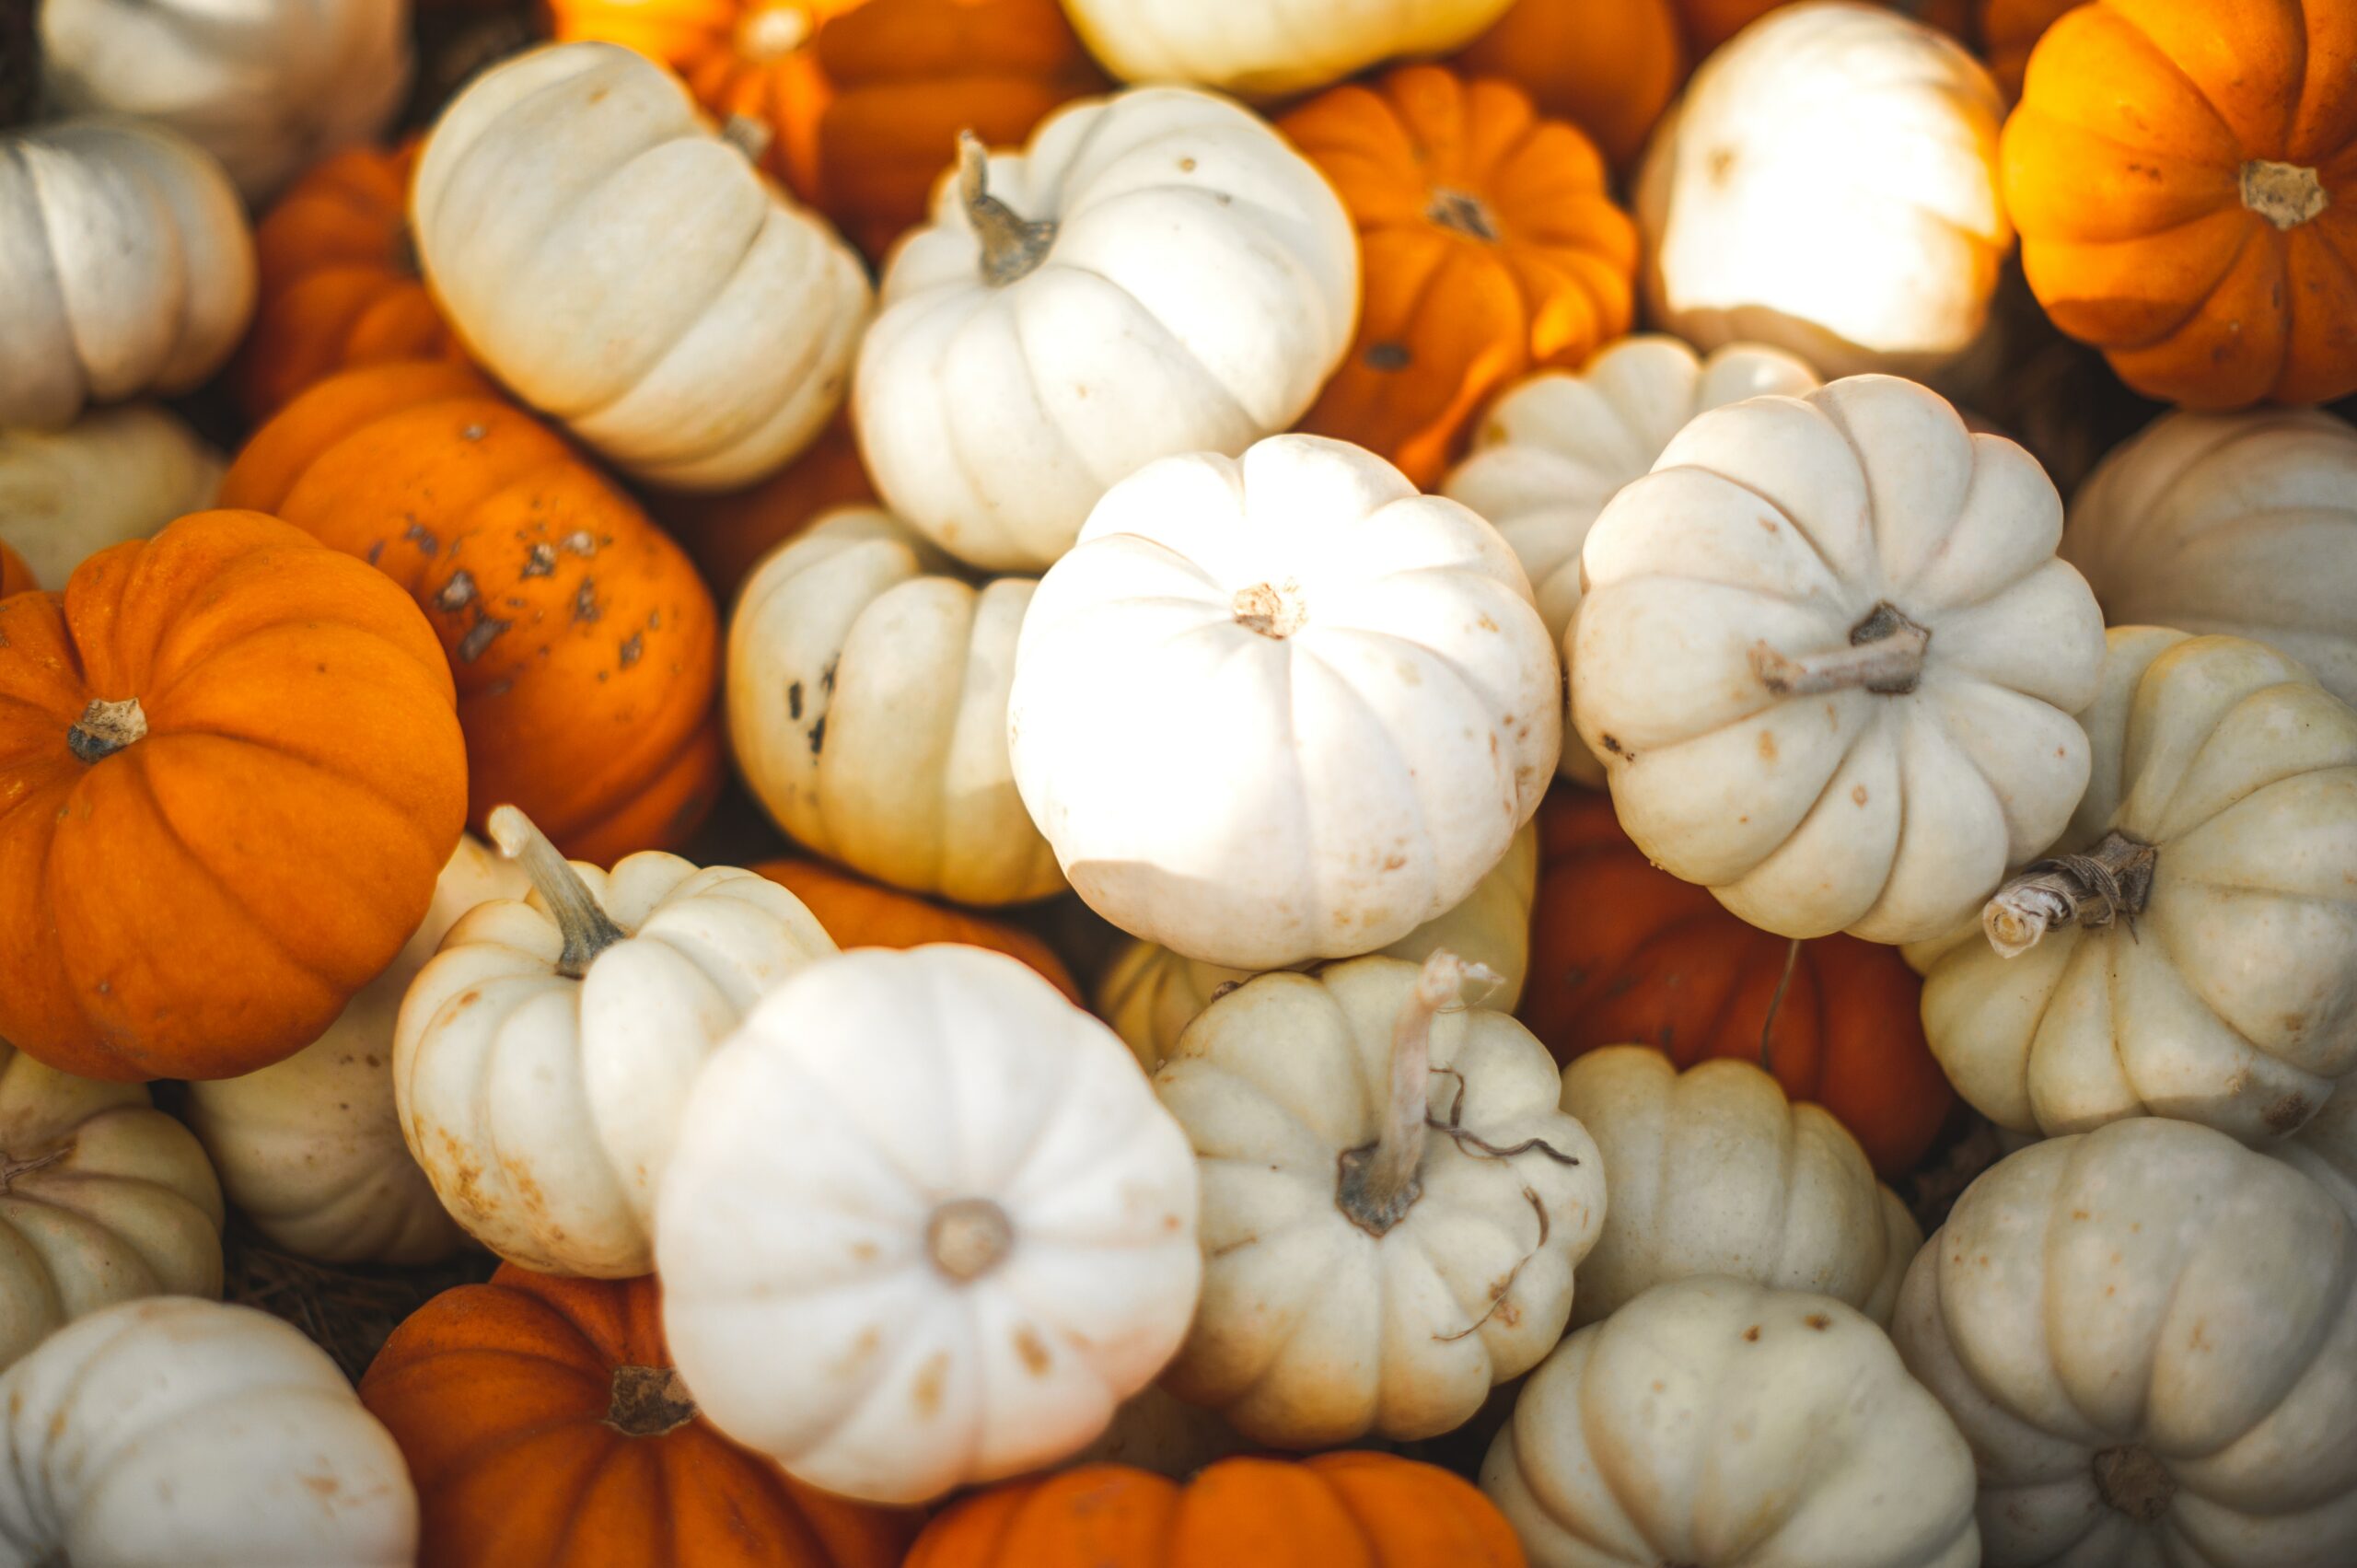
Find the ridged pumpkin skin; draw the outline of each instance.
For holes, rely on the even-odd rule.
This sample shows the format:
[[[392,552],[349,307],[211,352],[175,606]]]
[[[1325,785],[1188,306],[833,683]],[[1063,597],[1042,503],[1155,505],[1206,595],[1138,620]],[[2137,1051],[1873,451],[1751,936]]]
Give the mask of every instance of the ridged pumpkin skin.
[[[839,414],[804,454],[771,478],[747,490],[714,495],[664,491],[653,493],[649,503],[656,516],[692,558],[717,600],[729,604],[754,566],[774,548],[797,536],[820,517],[844,505],[873,505],[877,498],[860,457],[847,414]]]
[[[459,716],[468,737],[471,820],[481,829],[493,807],[509,803],[526,811],[569,856],[605,864],[639,850],[676,845],[700,822],[718,791],[726,766],[713,702],[718,662],[717,617],[710,595],[679,549],[568,446],[461,366],[418,363],[351,370],[310,389],[256,434],[224,479],[224,502],[274,509],[331,547],[372,562],[427,610],[459,687]]]
[[[1030,932],[877,885],[813,860],[773,860],[749,869],[787,889],[800,899],[841,947],[874,947],[905,948],[937,943],[953,943],[997,951],[1017,958],[1046,978],[1076,1005],[1083,1005],[1082,994],[1065,965],[1047,944]]]
[[[424,617],[380,576],[273,517],[226,511],[196,514],[84,562],[62,594],[22,594],[0,602],[0,1035],[43,1063],[85,1076],[115,1080],[229,1076],[270,1064],[318,1037],[356,991],[392,960],[424,913],[463,821],[466,772],[449,673]],[[145,732],[107,755],[87,729],[93,703],[137,701]]]
[[[2059,329],[2103,350],[2117,373],[2139,392],[2197,408],[2328,401],[2357,389],[2357,9],[2337,0],[2224,0],[2199,6],[2162,0],[2102,0],[2058,19],[2038,42],[2001,146],[2005,198],[2023,241],[2023,268],[2033,291]]]
[[[1523,1568],[1526,1556],[1503,1516],[1469,1482],[1434,1466],[1378,1453],[1346,1451],[1295,1461],[1237,1457],[1208,1466],[1184,1485],[1126,1465],[1096,1464],[1034,1480],[1012,1481],[964,1499],[935,1518],[917,1539],[904,1568]]]
[[[463,1285],[439,1294],[396,1330],[361,1381],[360,1399],[400,1445],[418,1490],[423,1518],[420,1563],[438,1568],[894,1568],[911,1529],[907,1517],[846,1502],[798,1484],[713,1431],[668,1373],[655,1279],[598,1283],[540,1275],[505,1263],[486,1284]]]
[[[1699,888],[1653,867],[1619,828],[1608,797],[1559,789],[1539,812],[1542,866],[1521,1016],[1561,1062],[1614,1043],[1638,1042],[1657,1047],[1682,1069],[1715,1056],[1759,1062],[1763,1029],[1788,953],[1788,940],[1743,923]],[[1911,1167],[1938,1132],[1954,1098],[1925,1042],[1919,1013],[1920,984],[1893,949],[1839,935],[1805,941],[1768,1039],[1771,1070],[1792,1098],[1821,1104],[1856,1137],[1878,1174],[1888,1179]]]
[[[1279,127],[1338,190],[1360,236],[1364,291],[1356,340],[1299,428],[1353,441],[1389,459],[1421,487],[1431,487],[1460,448],[1467,426],[1496,390],[1536,366],[1575,366],[1631,327],[1638,244],[1634,223],[1610,201],[1608,171],[1593,143],[1573,125],[1539,117],[1525,91],[1506,81],[1470,80],[1434,65],[1399,69],[1372,86],[1340,86],[1283,118]]]

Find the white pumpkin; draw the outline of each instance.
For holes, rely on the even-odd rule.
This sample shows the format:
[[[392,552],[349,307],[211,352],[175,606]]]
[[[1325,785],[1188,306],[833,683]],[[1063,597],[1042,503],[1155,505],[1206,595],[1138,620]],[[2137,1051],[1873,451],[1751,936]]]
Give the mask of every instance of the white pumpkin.
[[[460,918],[407,991],[396,1025],[392,1072],[401,1134],[447,1211],[473,1237],[503,1257],[540,1272],[616,1279],[644,1275],[654,1266],[650,1235],[658,1180],[677,1142],[690,1088],[707,1058],[759,997],[835,945],[799,900],[768,878],[729,866],[704,868],[659,851],[627,855],[609,872],[563,859],[514,807],[497,807],[488,824],[505,854],[520,860],[534,887],[529,900],[483,902]]]
[[[1384,955],[1418,963],[1445,947],[1498,977],[1468,999],[1472,1005],[1511,1014],[1519,1001],[1528,965],[1532,912],[1538,873],[1538,830],[1534,822],[1519,831],[1506,855],[1458,905],[1381,950]],[[1219,995],[1254,977],[1251,972],[1191,959],[1149,942],[1132,942],[1116,955],[1097,990],[1097,1012],[1115,1028],[1150,1074],[1171,1054],[1183,1029]]]
[[[2257,1143],[2295,1132],[2357,1065],[2357,714],[2282,654],[2251,641],[2143,628],[2112,630],[2100,695],[2080,717],[2095,747],[2092,783],[2051,855],[2014,877],[1928,967],[1922,1010],[1930,1047],[1959,1094],[2000,1126],[2052,1135],[2141,1114],[2189,1119]]]
[[[2006,869],[2042,851],[2062,830],[2088,779],[2088,741],[2071,715],[2094,697],[2104,649],[2099,611],[2083,579],[2053,556],[2062,520],[2059,497],[2036,460],[2005,438],[1971,433],[1940,397],[1909,382],[1877,375],[1837,381],[1802,398],[1763,397],[1701,414],[1672,441],[1649,475],[1620,491],[1591,530],[1582,554],[1588,587],[1572,633],[1572,706],[1581,737],[1604,761],[1620,823],[1650,858],[1763,929],[1802,938],[1840,930],[1881,943],[1919,940],[1948,931],[1989,897]]]
[[[416,1264],[446,1257],[466,1239],[404,1142],[394,1086],[396,1025],[405,994],[457,921],[482,902],[525,898],[530,884],[521,868],[464,834],[438,879],[427,915],[401,954],[377,979],[359,992],[320,1039],[281,1063],[243,1076],[189,1084],[185,1116],[209,1152],[229,1200],[270,1242],[299,1256],[331,1263]]]
[[[203,1149],[183,1126],[152,1106],[144,1085],[91,1081],[59,1073],[0,1042],[0,1367],[14,1363],[66,1322],[117,1302],[158,1295],[219,1295],[223,1282],[221,1191]]]
[[[809,1484],[858,1499],[907,1504],[1057,1461],[1103,1433],[1118,1403],[1145,1388],[1184,1335],[1199,1286],[1195,1176],[1185,1141],[1113,1035],[1016,959],[975,948],[933,945],[907,952],[861,948],[808,967],[756,1008],[696,1083],[659,1202],[656,1251],[666,1335],[679,1371],[712,1424]]]
[[[1573,1306],[1573,1271],[1593,1246],[1605,1215],[1605,1173],[1588,1132],[1557,1108],[1558,1074],[1546,1049],[1508,1015],[1457,1005],[1465,983],[1489,978],[1445,949],[1418,965],[1378,956],[1330,966],[1313,975],[1265,974],[1214,1002],[1186,1031],[1153,1082],[1195,1147],[1202,1180],[1202,1297],[1190,1335],[1163,1382],[1182,1399],[1217,1410],[1247,1438],[1284,1448],[1325,1448],[1366,1435],[1411,1440],[1450,1432],[1474,1415],[1494,1386],[1532,1367],[1560,1339]]]
[[[2195,633],[2224,633],[2266,642],[2305,665],[2329,692],[2357,704],[2357,427],[2319,409],[2269,409],[2233,414],[2168,413],[2107,456],[2073,497],[2061,552],[2085,575],[2110,623],[2165,626]]]
[[[231,6],[211,0],[44,0],[40,15],[45,85],[52,102],[69,111],[110,111],[168,124],[215,155],[249,202],[260,205],[321,157],[383,133],[404,102],[411,80],[410,0],[242,0]]]
[[[1824,1295],[1771,1289],[1749,1281],[1704,1277],[1661,1284],[1563,1342],[1526,1384],[1481,1469],[1480,1486],[1511,1522],[1535,1568],[1979,1568],[1972,1454],[1939,1405],[1910,1378],[1883,1331],[1844,1303]]]
[[[134,404],[89,412],[64,431],[0,430],[0,541],[17,552],[43,588],[61,592],[75,567],[88,556],[114,544],[148,536],[181,516],[212,506],[224,462],[173,414],[155,405]]]
[[[1321,174],[1263,121],[1223,98],[1179,88],[1145,88],[1066,106],[1042,122],[1025,151],[988,156],[971,140],[960,144],[958,171],[936,192],[931,221],[900,244],[884,273],[881,311],[860,351],[853,414],[866,467],[889,507],[953,554],[992,572],[1039,572],[1065,552],[1107,489],[1155,459],[1202,449],[1234,454],[1301,416],[1350,345],[1359,288],[1356,238],[1347,213]]]
[[[1775,1078],[1748,1062],[1716,1058],[1680,1072],[1658,1051],[1631,1044],[1585,1053],[1562,1071],[1561,1108],[1590,1130],[1601,1154],[1611,1200],[1596,1248],[1580,1267],[1574,1324],[1596,1322],[1664,1281],[1707,1275],[1746,1279],[1774,1289],[1831,1295],[1880,1324],[1887,1324],[1904,1272],[1922,1242],[1921,1228],[1895,1193],[1878,1183],[1856,1139],[1819,1105],[1790,1102]]]
[[[418,1502],[401,1452],[327,1355],[291,1325],[252,1308],[171,1295],[118,1305],[75,1322],[1,1376],[0,1562],[110,1568],[411,1568],[418,1539]]]
[[[1075,549],[1042,580],[1023,627],[1009,707],[1010,749],[1018,789],[1074,889],[1097,912],[1131,934],[1210,963],[1255,971],[1382,949],[1466,900],[1537,809],[1560,749],[1559,667],[1518,564],[1495,530],[1454,501],[1420,495],[1396,469],[1355,447],[1314,436],[1283,436],[1257,444],[1240,459],[1202,453],[1154,463],[1108,493]]]
[[[1785,352],[1755,344],[1730,344],[1703,358],[1675,337],[1643,333],[1609,345],[1576,373],[1545,372],[1522,381],[1492,405],[1478,428],[1471,454],[1448,475],[1441,493],[1474,509],[1500,530],[1524,567],[1552,640],[1562,649],[1581,596],[1580,550],[1598,514],[1620,488],[1643,476],[1679,430],[1700,412],[1760,394],[1801,395],[1819,384],[1813,369]],[[1604,784],[1604,767],[1568,726],[1559,767],[1565,777],[1595,788]]]
[[[822,219],[793,203],[735,146],[713,134],[680,80],[659,65],[619,45],[582,41],[544,47],[501,63],[474,79],[443,113],[421,153],[412,193],[412,225],[426,282],[475,356],[523,399],[629,474],[677,489],[721,491],[750,483],[784,465],[815,437],[842,401],[872,297],[863,263]]]
[[[1446,53],[1467,44],[1508,11],[1515,0],[1190,0],[1177,6],[1155,0],[1065,0],[1065,10],[1092,53],[1114,75],[1127,81],[1194,82],[1258,99],[1285,97],[1327,85],[1393,56]]]
[[[894,886],[975,906],[1045,899],[1063,889],[1062,877],[1016,792],[1007,754],[1005,712],[1018,633],[1036,584],[1025,578],[970,579],[889,513],[860,506],[830,513],[765,558],[744,584],[730,624],[726,693],[729,735],[742,776],[773,819],[804,846]]]
[[[2357,1230],[2314,1181],[2215,1132],[2188,1123],[2144,1118],[2029,1145],[1980,1176],[1910,1269],[1892,1332],[1910,1371],[1949,1409],[1979,1460],[1980,1531],[1988,1568],[2038,1564],[2180,1564],[2189,1568],[2261,1568],[2357,1562]]]
[[[1653,134],[1634,198],[1644,239],[1644,285],[1653,319],[1704,350],[1744,340],[1786,347],[1834,377],[1873,370],[1922,375],[1959,355],[1979,333],[2014,236],[2001,199],[1996,150],[2005,106],[1986,69],[1946,34],[1887,8],[1847,0],[1813,0],[1774,10],[1707,58]]]
[[[90,402],[114,402],[145,392],[176,393],[197,387],[229,355],[251,315],[257,286],[253,242],[237,193],[216,162],[188,140],[160,125],[83,118],[0,134],[0,299],[7,302],[6,330],[0,332],[0,425],[63,429]]]

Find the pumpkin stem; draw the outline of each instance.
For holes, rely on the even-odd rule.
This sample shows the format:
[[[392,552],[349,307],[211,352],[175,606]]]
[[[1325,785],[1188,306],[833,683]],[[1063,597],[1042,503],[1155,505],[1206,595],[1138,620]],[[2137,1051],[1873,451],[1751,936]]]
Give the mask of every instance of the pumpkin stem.
[[[1026,220],[987,190],[987,150],[971,131],[962,131],[958,138],[958,168],[960,195],[981,248],[980,269],[984,281],[993,286],[1004,286],[1028,274],[1044,261],[1056,237],[1058,226],[1053,220]]]
[[[118,702],[90,701],[78,720],[68,729],[67,743],[72,755],[86,764],[94,764],[144,738],[148,733],[147,721],[136,697]]]
[[[2110,1508],[2142,1523],[2152,1523],[2167,1512],[2179,1484],[2165,1464],[2142,1445],[2127,1445],[2096,1451],[2090,1465],[2099,1496]]]
[[[2298,227],[2324,213],[2330,198],[2315,168],[2255,158],[2243,165],[2239,172],[2240,195],[2245,207],[2261,216],[2280,231]]]
[[[1341,1153],[1336,1204],[1353,1224],[1379,1238],[1400,1221],[1421,1196],[1419,1175],[1429,1134],[1430,1037],[1434,1016],[1457,1001],[1468,981],[1496,981],[1498,977],[1484,966],[1461,958],[1444,948],[1434,951],[1425,960],[1414,986],[1395,1022],[1390,1058],[1389,1097],[1386,1121],[1375,1144]]]
[[[1773,1075],[1773,1030],[1795,971],[1802,947],[1802,938],[1789,938],[1781,974],[1763,1018],[1758,1055],[1761,1069]]]
[[[765,122],[746,115],[732,113],[723,122],[718,137],[735,149],[758,169],[773,141],[773,131]]]
[[[2157,858],[2156,848],[2114,830],[2085,854],[2063,855],[2036,862],[2004,883],[1984,908],[1981,924],[1991,947],[2001,958],[2012,958],[2032,948],[2046,933],[2070,923],[2096,929],[2123,919],[2133,937],[2134,923],[2149,900]]]
[[[596,900],[577,873],[523,812],[510,805],[493,808],[486,825],[504,857],[521,862],[528,876],[556,920],[563,938],[556,971],[568,978],[581,979],[600,952],[622,940],[625,935]]]
[[[1447,188],[1435,188],[1431,192],[1426,213],[1428,221],[1480,241],[1494,243],[1501,238],[1495,218],[1487,204],[1472,193]]]
[[[935,1209],[926,1227],[926,1249],[936,1269],[954,1281],[966,1283],[996,1267],[1012,1249],[1014,1238],[1013,1224],[1001,1205],[987,1198],[964,1198],[946,1202]]]
[[[39,1156],[20,1159],[0,1153],[0,1195],[10,1191],[16,1179],[56,1164],[72,1153],[74,1145],[69,1142]]]
[[[1231,600],[1234,620],[1248,630],[1274,640],[1283,640],[1301,629],[1306,623],[1306,608],[1298,583],[1289,579],[1280,586],[1263,582],[1237,590]]]
[[[1875,694],[1910,694],[1919,685],[1931,632],[1886,601],[1880,603],[1850,631],[1848,650],[1794,659],[1762,643],[1754,645],[1749,656],[1754,672],[1771,693],[1781,697],[1804,696],[1860,688]]]
[[[629,1438],[658,1437],[692,1421],[698,1413],[697,1406],[676,1368],[623,1365],[613,1369],[610,1408],[601,1423]]]

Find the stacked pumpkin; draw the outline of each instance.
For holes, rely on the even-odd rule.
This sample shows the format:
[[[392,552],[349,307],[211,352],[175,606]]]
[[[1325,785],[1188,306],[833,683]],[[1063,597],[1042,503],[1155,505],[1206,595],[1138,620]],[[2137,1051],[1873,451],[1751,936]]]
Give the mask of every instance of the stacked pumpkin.
[[[25,1562],[828,1564],[1926,1564],[2357,1560],[2357,431],[2319,403],[2357,390],[2357,17],[2338,6],[1562,0],[555,0],[540,31],[396,136],[413,33],[400,0],[261,5],[233,25],[183,6],[45,0],[37,72],[2,73],[0,273],[0,1380],[8,1392],[0,1540]],[[2015,363],[2000,284],[2015,239],[2044,350],[2074,337],[2164,412],[2064,499],[2033,454],[1957,409]],[[317,1275],[456,1279],[352,1367],[223,1292],[236,1259],[267,1251]]]

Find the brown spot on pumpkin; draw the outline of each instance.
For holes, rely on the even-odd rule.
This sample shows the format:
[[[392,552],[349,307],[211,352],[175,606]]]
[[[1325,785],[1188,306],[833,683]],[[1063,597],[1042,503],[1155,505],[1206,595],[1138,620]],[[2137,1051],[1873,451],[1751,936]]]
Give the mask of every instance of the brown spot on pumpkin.
[[[1046,1346],[1030,1325],[1025,1323],[1016,1329],[1012,1337],[1015,1350],[1027,1370],[1035,1376],[1045,1376],[1051,1364],[1051,1358]]]
[[[1706,157],[1707,177],[1713,185],[1724,186],[1730,180],[1737,157],[1736,149],[1723,146],[1713,149]]]
[[[1612,734],[1607,733],[1598,738],[1606,750],[1616,755],[1629,756],[1619,738]]]
[[[804,706],[803,685],[798,680],[789,684],[786,695],[790,720],[798,722],[803,716]]]
[[[1857,807],[1864,807],[1868,804],[1869,795],[1865,786],[1862,784],[1853,786],[1850,796]]]
[[[1183,157],[1178,160],[1178,168],[1181,173],[1191,173],[1198,168],[1197,160],[1190,157]]]
[[[429,557],[438,554],[440,548],[438,538],[433,531],[412,520],[401,536],[404,541],[413,544],[420,552]]]
[[[459,645],[455,655],[461,663],[471,663],[477,660],[501,634],[511,628],[511,621],[482,613],[478,606],[477,619]]]
[[[948,1352],[939,1351],[930,1357],[919,1370],[911,1388],[911,1403],[920,1418],[930,1418],[938,1413],[942,1403],[949,1362]]]
[[[456,613],[476,600],[479,596],[478,587],[470,573],[463,568],[455,572],[431,600],[435,609],[445,613]]]
[[[372,542],[366,553],[366,560],[372,567],[379,563],[386,541],[380,539]],[[6,645],[5,640],[0,640],[0,646]]]
[[[321,1497],[332,1497],[341,1490],[340,1484],[332,1476],[319,1475],[306,1475],[298,1478],[301,1485],[307,1490]]]
[[[644,652],[644,640],[642,633],[634,633],[621,644],[619,653],[619,662],[621,668],[626,669],[633,668],[640,661]]]
[[[1761,1337],[1761,1325],[1754,1324],[1745,1330],[1742,1337],[1746,1342],[1758,1342]]]
[[[821,715],[816,723],[811,726],[807,732],[809,751],[813,757],[819,755],[822,749],[826,721],[825,715]]]
[[[2295,1091],[2280,1098],[2262,1112],[2262,1119],[2270,1131],[2280,1133],[2287,1133],[2296,1130],[2307,1121],[2310,1109],[2306,1096]]]
[[[1412,356],[1406,345],[1394,342],[1379,342],[1368,345],[1362,354],[1363,363],[1369,368],[1380,372],[1395,372],[1408,369],[1412,363]]]
[[[594,623],[602,618],[602,610],[596,597],[594,577],[584,577],[573,599],[570,613],[571,621],[575,624]],[[633,661],[625,657],[625,668]]]
[[[1777,761],[1779,754],[1778,746],[1772,730],[1763,729],[1758,736],[1758,752],[1763,762],[1772,763]]]
[[[1811,1313],[1805,1317],[1804,1324],[1812,1330],[1822,1332],[1829,1329],[1831,1320],[1829,1316],[1819,1313]]]
[[[519,576],[526,579],[553,575],[557,556],[553,547],[545,542],[536,542],[529,547]]]
[[[853,1241],[850,1249],[851,1255],[854,1260],[865,1262],[874,1260],[878,1254],[878,1249],[873,1241],[864,1240]]]

